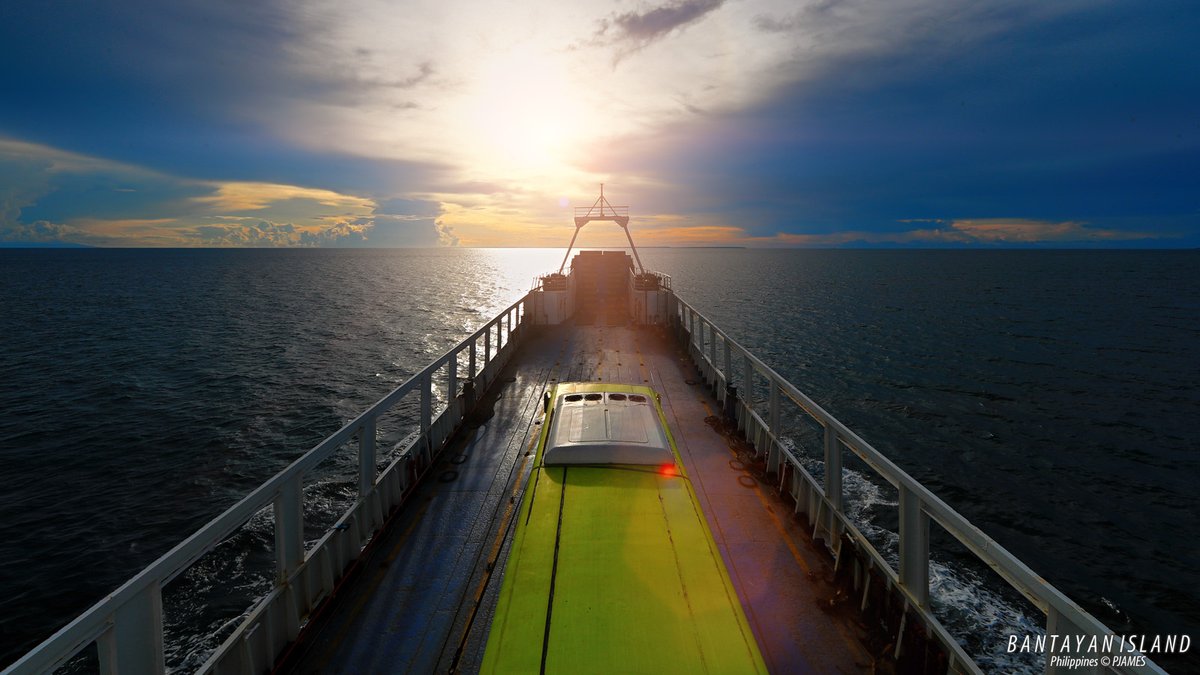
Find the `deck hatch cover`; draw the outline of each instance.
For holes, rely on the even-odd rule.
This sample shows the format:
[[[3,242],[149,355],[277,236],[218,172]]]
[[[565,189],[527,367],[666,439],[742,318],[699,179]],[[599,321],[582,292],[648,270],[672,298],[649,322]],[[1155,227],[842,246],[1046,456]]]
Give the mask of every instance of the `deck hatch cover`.
[[[544,465],[587,464],[636,464],[659,465],[675,461],[655,406],[646,398],[611,394],[607,396],[586,396],[581,401],[577,395],[562,396],[558,401],[543,459]]]

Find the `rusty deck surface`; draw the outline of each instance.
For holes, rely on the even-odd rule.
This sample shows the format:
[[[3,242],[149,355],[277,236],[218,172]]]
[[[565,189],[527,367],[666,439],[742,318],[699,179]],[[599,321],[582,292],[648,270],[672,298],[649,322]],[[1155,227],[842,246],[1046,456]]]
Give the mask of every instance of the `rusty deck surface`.
[[[541,328],[521,347],[483,407],[444,453],[431,475],[377,541],[330,610],[313,620],[286,663],[289,672],[376,673],[474,672],[478,669],[503,572],[512,521],[529,469],[542,415],[541,396],[554,382],[584,380],[652,385],[658,391],[681,454],[769,669],[776,673],[849,673],[870,670],[872,658],[862,644],[859,627],[827,611],[831,594],[829,557],[815,548],[804,528],[773,490],[745,465],[731,442],[711,425],[719,406],[699,381],[695,368],[662,327],[607,326],[603,316],[583,316],[571,325]]]

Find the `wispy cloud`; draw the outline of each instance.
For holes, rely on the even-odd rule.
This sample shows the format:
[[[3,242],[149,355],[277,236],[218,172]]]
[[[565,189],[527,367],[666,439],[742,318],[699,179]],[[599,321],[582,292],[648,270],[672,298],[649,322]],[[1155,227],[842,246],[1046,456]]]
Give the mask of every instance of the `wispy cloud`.
[[[234,182],[214,183],[214,193],[193,198],[194,202],[201,204],[214,211],[225,212],[238,212],[255,211],[267,208],[276,203],[287,200],[306,200],[322,206],[353,211],[367,212],[376,205],[369,199],[336,193],[330,190],[266,183]]]
[[[595,38],[608,40],[619,43],[631,43],[635,48],[640,48],[667,35],[673,31],[698,21],[721,6],[725,0],[682,0],[682,1],[656,7],[642,11],[633,11],[616,14],[601,20]]]
[[[805,5],[786,15],[780,16],[769,14],[758,14],[753,19],[753,25],[760,30],[771,33],[783,33],[821,26],[827,22],[834,9],[840,5],[836,0],[823,0]]]

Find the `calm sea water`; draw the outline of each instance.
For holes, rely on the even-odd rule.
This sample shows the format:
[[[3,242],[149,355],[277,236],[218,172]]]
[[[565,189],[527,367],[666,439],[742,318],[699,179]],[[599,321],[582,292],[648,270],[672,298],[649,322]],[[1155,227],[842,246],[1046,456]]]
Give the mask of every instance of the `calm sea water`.
[[[1119,632],[1200,635],[1200,531],[1194,485],[1200,477],[1200,274],[1200,251],[860,251],[652,249],[642,252],[647,266],[670,274],[680,294],[1033,568]],[[537,272],[558,267],[562,250],[0,250],[0,665],[14,659],[519,297]],[[167,591],[166,603],[171,664],[185,668],[198,666],[245,602],[267,587],[270,527],[265,521],[219,549]],[[952,549],[935,553],[934,586],[948,620],[983,626],[1020,626],[1041,621]],[[860,515],[885,547],[894,497],[851,463],[846,483]],[[349,483],[332,480],[315,487],[331,505],[349,497]],[[1179,670],[1197,669],[1195,659],[1161,658],[1160,663]],[[793,441],[802,453],[808,443],[799,429]]]

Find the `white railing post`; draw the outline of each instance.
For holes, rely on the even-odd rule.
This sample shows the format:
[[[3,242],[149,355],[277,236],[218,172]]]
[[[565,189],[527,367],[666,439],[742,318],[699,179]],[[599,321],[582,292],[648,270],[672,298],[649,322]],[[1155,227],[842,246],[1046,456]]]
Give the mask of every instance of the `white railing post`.
[[[161,585],[156,581],[115,610],[111,627],[96,640],[101,673],[105,675],[125,674],[146,675],[158,675],[165,672],[165,661],[163,639]]]
[[[899,509],[900,513],[899,532],[900,566],[899,573],[900,581],[921,607],[928,607],[929,573],[929,519],[922,507],[919,496],[906,486],[902,484],[899,488]]]
[[[374,417],[368,417],[364,422],[359,431],[359,499],[365,498],[374,487],[376,475],[376,421]]]
[[[303,561],[304,554],[303,529],[303,501],[302,474],[298,471],[281,485],[273,503],[275,522],[275,548],[277,568],[276,583],[283,584],[298,568]]]
[[[474,380],[476,373],[476,349],[477,337],[472,337],[468,350],[468,379]]]
[[[420,431],[424,433],[428,432],[431,426],[432,418],[432,385],[431,376],[427,371],[421,375],[420,384]]]
[[[484,359],[484,367],[491,361],[491,332],[493,324],[490,323],[485,326],[484,335],[485,340]]]
[[[458,383],[458,363],[457,352],[451,352],[448,362],[448,374],[447,395],[448,405],[453,405],[457,395]]]
[[[843,512],[843,467],[841,445],[836,430],[831,421],[825,420],[823,450],[825,466],[824,479],[824,490],[831,507],[829,517],[828,529],[833,539],[841,535],[836,517],[833,514]]]
[[[769,382],[768,417],[768,423],[771,435],[777,439],[780,437],[781,415],[780,404],[781,392],[778,384],[772,377]]]
[[[753,409],[754,384],[753,382],[754,372],[753,363],[748,352],[743,352],[743,399],[749,411]]]
[[[716,348],[716,337],[717,337],[715,324],[708,323],[709,329],[709,359],[714,371],[717,367]],[[714,375],[714,380],[716,379]]]
[[[723,372],[727,386],[732,384],[732,355],[731,344],[729,339],[726,335],[723,339]]]

